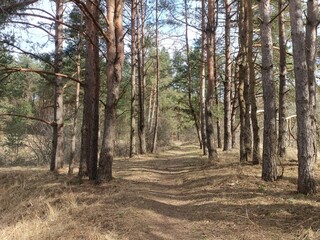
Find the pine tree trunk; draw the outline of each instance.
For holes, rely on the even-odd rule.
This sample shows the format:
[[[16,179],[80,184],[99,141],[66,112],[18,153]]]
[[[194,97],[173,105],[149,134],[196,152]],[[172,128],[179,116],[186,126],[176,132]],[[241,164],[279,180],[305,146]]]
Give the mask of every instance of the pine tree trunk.
[[[156,152],[157,146],[158,129],[159,123],[159,112],[160,108],[159,101],[159,93],[160,87],[159,89],[160,75],[159,48],[159,17],[158,0],[156,0],[156,45],[156,99],[155,122],[154,130],[153,135],[153,141],[152,148],[151,152],[154,153]]]
[[[312,87],[314,83],[310,81],[313,77],[314,72],[310,71],[314,67],[312,62],[315,46],[312,46],[313,42],[313,35],[316,30],[313,25],[317,15],[317,1],[308,1],[308,7],[307,16],[308,20],[306,28],[309,36],[305,36],[302,15],[301,1],[295,0],[291,0],[290,5],[291,33],[292,37],[294,65],[296,92],[297,131],[298,159],[298,192],[305,194],[314,194],[316,191],[315,171],[316,161],[316,142],[314,136],[314,126],[315,122],[314,109],[315,104],[314,99],[315,94]],[[308,44],[308,51],[306,48],[306,44]]]
[[[252,138],[251,134],[250,113],[249,92],[249,88],[248,62],[248,32],[247,5],[247,1],[240,1],[239,5],[240,9],[239,23],[240,53],[241,59],[239,63],[239,70],[238,77],[239,75],[238,95],[240,111],[240,162],[244,162],[249,160],[251,152]]]
[[[51,171],[55,171],[63,167],[64,153],[64,118],[63,87],[62,76],[55,76],[54,109],[54,120],[53,131],[52,152],[50,168]],[[56,0],[56,12],[55,35],[55,73],[61,73],[63,61],[63,0]]]
[[[140,2],[141,12],[141,16],[138,16],[140,12],[138,6],[137,9],[137,43],[138,65],[138,85],[139,109],[138,128],[139,146],[139,150],[140,154],[144,154],[147,152],[146,145],[146,139],[145,116],[145,78],[144,55],[144,50],[145,46],[144,41],[144,1],[142,0]],[[141,20],[141,25],[140,22],[140,18]]]
[[[253,9],[252,5],[251,0],[247,0],[248,22],[248,62],[249,80],[250,84],[249,89],[250,100],[251,106],[251,118],[253,134],[253,142],[252,163],[255,164],[259,164],[261,161],[260,143],[259,128],[257,116],[256,90],[256,85],[254,65],[253,56],[253,16],[252,9]]]
[[[216,52],[217,48],[217,44],[216,46],[217,41],[216,30],[213,33],[213,42],[214,46],[213,46],[214,66],[214,90],[215,104],[216,110],[218,113],[215,118],[216,118],[216,126],[217,146],[218,148],[222,148],[221,128],[221,123],[219,113],[220,109],[219,90],[219,84],[218,71],[217,56]],[[217,28],[219,19],[219,13],[218,8],[219,4],[217,0],[216,2],[217,10],[216,9],[214,16],[215,14],[214,28]]]
[[[217,146],[218,148],[222,148],[221,128],[220,116],[219,115],[220,107],[219,92],[219,88],[218,69],[217,63],[216,48],[216,34],[214,31],[214,39],[213,41],[214,45],[213,49],[214,53],[213,52],[214,58],[214,90],[215,104],[216,110],[218,113],[215,118],[216,122],[216,126]],[[217,26],[217,22],[215,25]],[[217,17],[216,20],[218,19]]]
[[[264,111],[264,121],[263,144],[263,154],[262,175],[262,179],[266,181],[275,181],[277,178],[277,169],[276,165],[277,153],[277,144],[276,121],[276,109],[275,86],[273,76],[273,47],[271,31],[270,14],[270,0],[261,0],[260,3],[260,10],[262,22],[261,25],[261,39],[262,61],[262,77],[263,89]]]
[[[206,27],[206,17],[205,4],[205,0],[202,0],[202,20],[201,25],[202,31],[201,42],[202,40],[201,49],[201,59],[200,72],[201,76],[200,77],[201,81],[200,90],[201,95],[200,102],[200,109],[201,129],[201,135],[203,150],[203,155],[207,155],[207,147],[206,126],[206,115],[205,117],[206,112],[206,108],[205,103],[206,105],[205,90],[206,76],[205,63],[206,59],[205,58],[206,35],[205,29]]]
[[[214,14],[215,8],[215,0],[208,0],[208,11],[207,34],[207,59],[208,79],[208,83],[206,103],[206,124],[207,142],[208,154],[209,160],[217,160],[218,156],[214,140],[213,112],[214,94],[214,68],[213,70],[214,64],[214,40],[215,22],[215,18]]]
[[[86,33],[87,37],[86,42],[86,52],[85,73],[83,113],[83,117],[81,133],[82,136],[81,141],[81,150],[79,172],[79,178],[87,174],[90,180],[96,180],[97,176],[98,147],[99,117],[99,94],[100,90],[99,69],[99,51],[98,47],[99,43],[99,37],[94,21],[98,21],[99,15],[98,10],[96,6],[98,2],[97,0],[93,1],[87,0],[86,7],[92,16],[88,16],[86,20]]]
[[[136,153],[136,139],[135,137],[136,133],[135,108],[136,92],[135,94],[136,76],[136,32],[135,28],[136,16],[137,1],[135,0],[131,0],[131,113],[130,118],[131,122],[130,141],[130,148],[129,157],[132,158]]]
[[[192,102],[192,88],[193,90],[192,81],[192,73],[190,59],[190,51],[188,33],[188,9],[187,0],[184,1],[185,7],[185,34],[186,48],[187,64],[187,68],[188,88],[188,102],[191,114],[193,118],[196,130],[199,143],[200,147],[201,150],[202,148],[202,143],[200,130],[199,126],[199,122],[197,114]]]
[[[116,130],[116,116],[117,102],[119,98],[119,90],[122,77],[122,70],[124,59],[123,30],[122,20],[123,8],[122,0],[108,0],[107,7],[107,20],[109,24],[107,34],[107,64],[106,68],[107,82],[107,99],[105,109],[105,117],[103,138],[101,151],[100,153],[99,172],[98,176],[100,181],[104,180],[108,181],[112,180],[112,167],[114,155],[114,146]]]
[[[309,93],[310,104],[310,109],[311,113],[310,113],[312,129],[312,138],[314,143],[314,147],[315,159],[317,159],[317,120],[316,101],[317,89],[316,76],[315,74],[317,70],[318,43],[317,40],[317,28],[319,24],[319,17],[318,0],[308,0],[307,5],[307,14],[306,37],[306,57],[308,69]]]
[[[226,20],[225,25],[225,69],[224,92],[224,140],[223,151],[227,151],[231,150],[232,146],[232,141],[231,118],[231,90],[232,68],[231,55],[230,40],[231,18],[230,6],[230,2],[229,0],[225,0],[225,6],[226,12],[225,16]]]
[[[287,131],[286,120],[287,115],[286,98],[287,84],[286,77],[287,73],[286,62],[286,40],[284,20],[284,15],[282,11],[285,5],[283,0],[279,0],[278,5],[278,11],[280,12],[279,17],[278,25],[279,29],[279,42],[280,54],[279,58],[280,64],[279,69],[280,73],[279,80],[280,83],[279,88],[279,108],[278,141],[278,155],[281,159],[285,158],[286,154]]]
[[[69,167],[68,174],[71,175],[73,174],[74,164],[76,156],[76,142],[77,140],[76,136],[78,128],[78,114],[80,103],[80,85],[79,81],[76,85],[76,93],[75,106],[73,116],[73,124],[71,140],[71,152],[69,162]],[[82,44],[82,40],[79,33],[79,38],[80,36],[77,52],[78,50],[77,63],[77,78],[80,82],[81,78],[81,58]],[[82,19],[82,14],[81,17]],[[81,23],[82,25],[82,20]]]
[[[240,121],[238,125],[236,122],[237,109],[239,108],[239,65],[238,63],[240,54],[236,58],[235,62],[234,73],[234,82],[233,87],[234,91],[233,95],[232,100],[231,123],[231,127],[232,143],[232,148],[235,148],[236,146],[236,131],[240,124]]]
[[[252,151],[252,137],[251,112],[250,91],[250,84],[249,80],[250,78],[249,73],[250,75],[249,68],[249,48],[248,50],[250,36],[249,31],[249,19],[248,10],[249,6],[248,5],[248,1],[244,0],[244,5],[245,37],[245,42],[246,46],[245,50],[246,58],[247,61],[246,66],[244,82],[244,88],[245,110],[245,136],[244,140],[246,156],[246,161],[248,161],[251,155]]]
[[[153,99],[154,91],[153,86],[152,84],[150,88],[149,103],[148,111],[147,126],[149,132],[150,132],[152,128],[151,125],[152,108],[153,104]]]

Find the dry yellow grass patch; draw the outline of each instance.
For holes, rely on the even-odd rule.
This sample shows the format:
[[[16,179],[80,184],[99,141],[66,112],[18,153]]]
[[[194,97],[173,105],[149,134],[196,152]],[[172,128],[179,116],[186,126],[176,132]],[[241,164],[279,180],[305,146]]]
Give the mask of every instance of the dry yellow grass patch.
[[[210,164],[195,145],[179,145],[160,154],[154,155],[138,156],[133,159],[119,159],[115,161],[115,178],[112,182],[96,185],[86,180],[82,183],[67,176],[65,171],[55,175],[42,168],[0,168],[0,239],[95,239],[122,240],[161,239],[165,240],[208,239],[320,239],[320,195],[311,196],[296,195],[297,162],[291,158],[284,162],[285,174],[281,180],[271,183],[261,181],[261,166],[239,165],[237,151],[225,153],[220,152],[220,161]]]

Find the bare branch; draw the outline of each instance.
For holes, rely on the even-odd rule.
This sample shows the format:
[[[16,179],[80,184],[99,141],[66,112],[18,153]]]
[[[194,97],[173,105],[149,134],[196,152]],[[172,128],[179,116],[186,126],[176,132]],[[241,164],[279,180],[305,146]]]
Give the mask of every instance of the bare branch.
[[[47,124],[45,125],[53,126],[54,124],[53,122],[49,122],[43,119],[38,118],[30,116],[23,115],[17,114],[7,113],[3,113],[5,114],[0,114],[0,117],[6,116],[10,116],[23,118],[36,121],[41,122]]]
[[[71,80],[80,84],[81,85],[83,85],[83,82],[73,77],[66,75],[67,74],[55,73],[53,72],[36,69],[22,68],[2,68],[4,69],[0,69],[1,72],[1,70],[9,73],[20,72],[31,72],[36,73],[40,75],[49,75],[58,76]]]

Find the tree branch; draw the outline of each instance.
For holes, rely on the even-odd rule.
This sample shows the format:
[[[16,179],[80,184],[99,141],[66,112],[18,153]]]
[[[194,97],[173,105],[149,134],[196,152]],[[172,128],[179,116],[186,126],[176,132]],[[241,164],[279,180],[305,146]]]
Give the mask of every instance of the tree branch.
[[[41,122],[47,124],[45,125],[53,126],[54,124],[53,122],[49,122],[43,119],[38,118],[30,116],[28,116],[17,114],[7,113],[3,113],[5,114],[0,114],[0,117],[5,116],[10,116],[23,118],[36,121]]]
[[[73,81],[79,83],[82,87],[83,83],[83,82],[73,77],[69,76],[65,74],[51,72],[37,69],[21,68],[2,68],[4,69],[0,69],[0,71],[9,72],[7,73],[22,72],[31,72],[36,73],[40,75],[44,75],[42,74],[48,75],[59,76]]]
[[[25,1],[16,3],[8,5],[9,6],[1,6],[0,9],[0,13],[2,14],[6,13],[11,12],[19,8],[27,6],[32,4],[38,1],[39,0],[27,0]]]

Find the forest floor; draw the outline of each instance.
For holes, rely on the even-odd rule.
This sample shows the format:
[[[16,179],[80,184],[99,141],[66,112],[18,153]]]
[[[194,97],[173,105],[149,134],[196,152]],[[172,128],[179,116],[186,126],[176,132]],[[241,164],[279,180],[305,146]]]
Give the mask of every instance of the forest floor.
[[[150,240],[162,240],[248,239],[320,239],[320,193],[313,196],[305,196],[296,193],[297,161],[289,158],[284,164],[285,170],[283,178],[277,182],[268,183],[261,180],[261,166],[243,165],[239,164],[237,151],[224,153],[219,151],[220,159],[217,163],[209,163],[196,146],[191,144],[177,144],[168,150],[155,155],[138,156],[132,159],[115,159],[114,164],[114,181],[97,185],[85,180],[81,183],[74,177],[68,177],[65,171],[55,175],[44,168],[20,167],[0,167],[0,239],[42,239],[69,239]],[[320,176],[319,170],[316,176]]]

